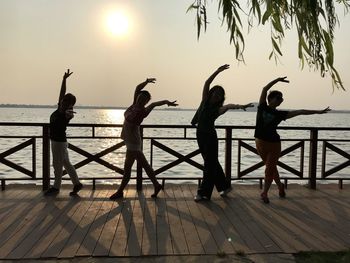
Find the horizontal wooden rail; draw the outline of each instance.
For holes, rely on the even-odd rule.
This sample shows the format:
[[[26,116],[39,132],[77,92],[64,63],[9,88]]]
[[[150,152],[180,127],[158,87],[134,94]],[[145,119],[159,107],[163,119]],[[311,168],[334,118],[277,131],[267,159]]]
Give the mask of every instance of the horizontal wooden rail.
[[[300,149],[299,169],[294,168],[280,161],[279,166],[297,177],[289,176],[282,177],[285,181],[290,180],[308,180],[309,188],[316,189],[317,180],[338,180],[341,187],[343,180],[350,180],[350,176],[329,177],[341,170],[350,166],[350,160],[340,163],[336,167],[326,171],[326,154],[328,149],[349,159],[349,155],[345,150],[332,145],[335,143],[349,143],[350,139],[334,136],[330,139],[321,138],[320,133],[324,131],[336,133],[346,131],[350,131],[350,127],[309,127],[281,126],[278,130],[304,131],[308,133],[302,138],[283,138],[283,142],[295,142],[294,145],[282,151],[283,156]],[[4,149],[0,154],[0,163],[16,170],[27,177],[11,178],[4,176],[0,177],[2,189],[5,189],[6,181],[42,180],[43,189],[47,189],[50,184],[50,158],[49,123],[0,122],[0,127],[28,127],[35,128],[35,131],[14,130],[21,135],[7,134],[0,134],[0,139],[28,139],[28,142],[22,142],[10,149]],[[202,164],[190,159],[199,154],[198,147],[185,154],[177,152],[163,142],[170,141],[195,141],[195,127],[190,125],[141,125],[144,144],[149,141],[151,154],[150,161],[153,166],[157,162],[152,153],[154,147],[171,155],[177,159],[156,169],[157,177],[164,182],[166,180],[195,180],[200,181],[200,176],[188,176],[184,177],[172,176],[162,176],[163,172],[184,162],[189,164],[195,169],[203,170]],[[85,177],[81,180],[92,180],[94,187],[97,180],[111,180],[120,179],[124,170],[100,158],[124,146],[122,141],[96,154],[90,153],[73,144],[75,139],[100,140],[120,139],[119,135],[123,124],[105,124],[73,123],[68,126],[79,132],[79,128],[84,130],[84,134],[73,135],[68,137],[70,143],[69,148],[84,157],[86,159],[74,165],[77,169],[93,162],[97,163],[116,172],[116,176],[110,177]],[[223,155],[225,175],[232,181],[241,180],[257,180],[262,181],[263,177],[246,176],[262,166],[260,162],[243,171],[240,170],[240,161],[244,159],[240,151],[241,146],[256,154],[255,148],[245,142],[254,142],[254,137],[235,137],[238,130],[254,130],[256,126],[243,126],[217,125],[217,129],[220,143],[224,143],[225,147],[221,152]],[[32,159],[32,172],[15,163],[8,161],[6,157],[27,146],[32,146],[33,150]],[[41,176],[36,174],[37,155],[34,146],[42,144],[42,169]],[[154,129],[160,130],[164,129],[177,130],[173,136],[167,131],[164,136],[150,136],[148,131]],[[308,176],[304,176],[304,153],[305,143],[308,143]],[[323,142],[321,165],[321,174],[317,175],[318,155],[318,148]],[[138,189],[142,188],[142,170],[138,166],[136,178]],[[237,146],[232,142],[237,142],[239,151],[236,162],[232,160],[232,148]],[[108,128],[118,129],[117,135],[104,135],[102,131]],[[237,162],[237,176],[232,176],[233,166]]]

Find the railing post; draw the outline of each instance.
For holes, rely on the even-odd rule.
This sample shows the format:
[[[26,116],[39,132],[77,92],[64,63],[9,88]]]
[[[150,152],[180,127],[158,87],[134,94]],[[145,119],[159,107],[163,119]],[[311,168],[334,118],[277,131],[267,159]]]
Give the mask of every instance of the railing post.
[[[229,181],[231,185],[231,180],[232,153],[232,129],[230,128],[226,128],[225,147],[225,174],[227,181]]]
[[[44,123],[43,127],[43,131],[42,138],[43,142],[42,155],[42,187],[43,191],[47,190],[49,188],[50,184],[50,149],[49,130],[49,125]]]
[[[142,167],[137,161],[137,172],[136,187],[137,191],[141,191],[142,189]],[[144,128],[140,127],[141,141],[141,146],[143,149],[143,129]]]
[[[317,156],[318,136],[318,130],[316,129],[311,129],[310,132],[310,143],[309,162],[309,188],[312,189],[316,189],[316,181],[317,161]]]
[[[1,190],[4,191],[5,189],[6,183],[4,179],[1,179]]]

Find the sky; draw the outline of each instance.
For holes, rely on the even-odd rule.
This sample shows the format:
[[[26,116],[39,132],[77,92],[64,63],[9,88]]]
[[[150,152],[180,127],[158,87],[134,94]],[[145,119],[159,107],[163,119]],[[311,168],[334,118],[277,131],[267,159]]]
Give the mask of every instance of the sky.
[[[350,61],[350,53],[347,49],[350,45],[350,15],[344,15],[342,8],[338,13],[341,23],[336,29],[334,42],[335,58],[335,65],[341,75],[346,91],[333,90],[330,77],[322,78],[319,73],[306,67],[301,70],[297,54],[297,40],[295,31],[288,31],[282,46],[283,56],[277,65],[274,60],[268,60],[271,48],[269,27],[253,28],[249,33],[245,27],[245,64],[235,61],[234,47],[229,44],[229,35],[221,24],[217,10],[217,1],[208,1],[208,18],[210,23],[206,32],[197,40],[195,12],[185,13],[192,0],[134,0],[130,1],[84,0],[0,0],[0,88],[1,92],[0,104],[29,104],[52,105],[57,103],[61,81],[65,70],[69,69],[74,72],[67,81],[67,91],[77,96],[77,105],[126,107],[131,104],[135,86],[149,77],[157,78],[157,83],[146,86],[152,95],[152,101],[164,99],[177,100],[180,108],[196,108],[200,102],[202,88],[205,81],[220,65],[230,64],[230,69],[221,73],[212,83],[224,86],[226,93],[226,103],[237,103],[242,104],[258,101],[262,87],[275,78],[285,76],[290,80],[290,84],[280,83],[273,88],[283,91],[284,102],[281,108],[296,109],[321,109],[329,106],[333,109],[342,110],[350,110],[350,75],[347,67]],[[108,17],[115,12],[124,14],[128,22],[118,20],[119,28],[108,28]],[[120,35],[116,34],[126,22],[128,26],[124,33]]]

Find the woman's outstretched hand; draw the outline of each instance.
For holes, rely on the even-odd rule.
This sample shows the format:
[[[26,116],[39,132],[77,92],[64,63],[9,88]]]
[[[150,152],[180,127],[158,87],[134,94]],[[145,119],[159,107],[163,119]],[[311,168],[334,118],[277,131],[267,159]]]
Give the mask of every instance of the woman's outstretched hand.
[[[287,76],[283,77],[277,78],[277,81],[282,82],[288,83],[291,81],[287,80]]]
[[[148,83],[155,83],[156,79],[157,78],[147,78],[146,81]]]
[[[249,103],[245,105],[242,105],[241,109],[245,111],[246,111],[246,108],[253,107],[254,107],[253,103]]]
[[[179,105],[176,103],[176,99],[175,101],[167,101],[167,106],[174,106],[175,107]]]
[[[74,73],[69,71],[71,70],[69,68],[64,74],[63,78],[66,79],[72,74]]]
[[[226,64],[221,66],[216,70],[220,72],[221,72],[225,70],[229,69],[230,65],[228,64]]]
[[[319,111],[319,114],[324,114],[332,110],[330,108],[328,105],[328,107],[324,109]]]

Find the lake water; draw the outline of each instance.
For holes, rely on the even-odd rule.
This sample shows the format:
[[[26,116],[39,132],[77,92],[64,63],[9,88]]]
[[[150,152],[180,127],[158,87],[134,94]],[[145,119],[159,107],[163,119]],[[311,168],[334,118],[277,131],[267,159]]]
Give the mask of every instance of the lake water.
[[[282,122],[280,126],[311,127],[350,127],[350,113],[329,113],[321,115],[301,116]],[[0,122],[16,122],[47,123],[53,108],[0,108]],[[81,109],[77,108],[77,113],[71,123],[108,124],[123,124],[123,109]],[[188,125],[195,111],[187,110],[155,110],[144,120],[143,124],[157,124]],[[216,125],[232,125],[237,126],[241,125],[254,126],[256,112],[230,111],[217,119]],[[119,139],[69,139],[69,142],[93,154],[97,153],[121,140]],[[92,162],[78,170],[79,177],[114,177],[116,173],[99,164]],[[194,176],[200,178],[203,173],[187,163],[182,163],[161,174],[161,176],[172,177]],[[0,126],[0,136],[10,135],[27,136],[41,136],[41,129],[33,127],[20,127]],[[189,153],[198,147],[194,139],[185,141],[173,140],[161,140],[161,142],[184,155]],[[28,147],[6,158],[11,161],[31,170],[31,148]],[[153,168],[157,169],[175,160],[175,157],[159,149],[153,148]],[[171,137],[183,134],[183,130],[165,129],[146,129],[144,136]],[[319,138],[330,140],[343,139],[350,140],[350,131],[320,131]],[[122,168],[126,149],[122,148],[101,158]],[[308,131],[280,130],[281,139],[308,139],[310,135]],[[260,161],[259,157],[244,149],[242,153],[241,169],[243,170]],[[328,150],[327,155],[327,170],[348,160],[340,155]],[[254,129],[233,130],[233,138],[245,138],[247,143],[254,146],[253,135]],[[299,170],[300,149],[281,158],[283,162]],[[0,178],[16,178],[25,176],[0,162]],[[28,139],[0,138],[0,152],[3,152]],[[237,179],[237,141],[233,139],[232,148],[232,177]],[[68,136],[78,136],[91,134],[91,130],[86,128],[68,127]],[[96,130],[97,135],[120,136],[120,129],[114,128]],[[37,176],[41,178],[41,140],[37,140]],[[350,142],[331,142],[349,154],[350,151]],[[70,150],[70,159],[74,164],[86,158]],[[304,177],[307,177],[308,169],[308,142],[305,146]],[[332,177],[342,176],[349,177],[350,173],[350,166],[331,176]],[[322,145],[319,142],[318,157],[318,177],[320,177]],[[220,141],[220,162],[224,166],[224,153],[225,147],[223,141]],[[149,140],[145,140],[144,147],[146,158],[150,159],[150,145]],[[264,172],[263,167],[246,176],[247,178],[252,177],[262,176]],[[279,167],[280,176],[295,178],[291,173]],[[296,141],[283,141],[282,149],[296,143]],[[195,138],[195,129],[189,129],[187,137]],[[256,181],[238,180],[234,183],[255,183]],[[192,159],[200,163],[204,163],[199,155]],[[224,138],[224,130],[218,130],[219,137]],[[111,181],[104,181],[104,183],[111,183]],[[53,177],[53,168],[51,172]]]

